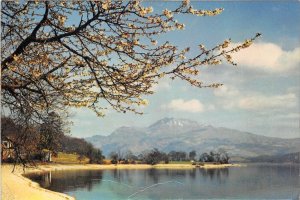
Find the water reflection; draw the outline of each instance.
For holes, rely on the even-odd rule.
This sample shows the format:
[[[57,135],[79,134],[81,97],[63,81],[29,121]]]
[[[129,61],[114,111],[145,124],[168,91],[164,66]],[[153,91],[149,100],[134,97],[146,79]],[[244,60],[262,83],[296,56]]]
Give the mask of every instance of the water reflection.
[[[203,177],[205,178],[209,177],[211,181],[212,180],[217,179],[219,182],[226,181],[226,180],[229,175],[229,169],[227,168],[221,168],[219,169],[199,169],[202,176]]]
[[[85,188],[89,191],[91,191],[92,190],[94,185],[100,185],[101,183],[103,171],[97,170],[77,170],[75,171],[57,171],[41,173],[27,175],[30,179],[34,181],[40,183],[41,187],[60,192],[69,191],[74,191],[79,188]]]
[[[300,185],[299,166],[248,166],[250,167],[211,169],[201,169],[197,168],[185,170],[156,169],[138,170],[131,169],[129,170],[121,170],[117,169],[111,170],[89,170],[67,171],[56,171],[39,174],[33,174],[27,176],[37,182],[43,187],[48,189],[73,195],[79,200],[88,199],[88,200],[99,199],[139,199],[200,199],[217,198],[266,199],[294,199],[298,197]]]

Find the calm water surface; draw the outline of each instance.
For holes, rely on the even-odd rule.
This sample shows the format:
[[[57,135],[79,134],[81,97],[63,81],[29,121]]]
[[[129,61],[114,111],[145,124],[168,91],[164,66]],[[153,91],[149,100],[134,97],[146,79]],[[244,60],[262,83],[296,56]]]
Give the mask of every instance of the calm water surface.
[[[130,199],[146,200],[151,199],[157,200],[162,199],[294,199],[299,200],[300,186],[299,165],[272,166],[260,165],[255,165],[251,166],[224,169],[198,169],[198,168],[186,170],[155,169],[139,170],[132,169],[128,170],[87,170],[65,171],[57,171],[40,174],[31,174],[26,176],[37,182],[43,187],[55,191],[65,193],[72,196],[75,196],[77,200]]]

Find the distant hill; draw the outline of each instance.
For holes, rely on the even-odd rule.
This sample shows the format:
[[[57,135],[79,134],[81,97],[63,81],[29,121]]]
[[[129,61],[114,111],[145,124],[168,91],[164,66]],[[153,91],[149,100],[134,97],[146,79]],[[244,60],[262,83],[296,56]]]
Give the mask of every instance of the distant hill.
[[[282,155],[276,155],[268,156],[264,155],[256,157],[250,158],[248,159],[250,163],[251,162],[263,162],[280,163],[300,163],[300,152],[295,152],[297,153],[290,153]]]
[[[285,139],[272,137],[268,137],[240,131],[232,129],[200,124],[195,121],[184,119],[164,118],[147,127],[120,127],[108,136],[104,136],[96,135],[85,139],[90,142],[95,146],[102,149],[103,153],[107,155],[112,151],[118,151],[125,152],[130,149],[133,153],[138,154],[145,150],[156,148],[163,151],[168,152],[172,150],[185,151],[197,150],[198,154],[212,150],[216,150],[220,148],[226,149],[235,160],[242,160],[245,158],[255,157],[263,155],[281,155],[300,151],[300,138],[290,139]]]

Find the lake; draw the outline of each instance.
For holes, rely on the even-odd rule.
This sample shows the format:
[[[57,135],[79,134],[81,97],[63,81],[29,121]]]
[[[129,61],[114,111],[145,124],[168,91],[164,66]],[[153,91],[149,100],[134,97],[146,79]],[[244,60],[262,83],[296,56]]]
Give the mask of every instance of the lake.
[[[166,199],[295,199],[299,200],[300,186],[299,165],[251,165],[246,167],[236,167],[221,169],[201,169],[197,168],[193,169],[137,169],[89,170],[58,171],[36,174],[28,174],[27,177],[34,181],[39,183],[42,187],[55,191],[60,192],[76,197],[77,200],[126,199],[131,199],[146,200],[151,199],[155,200]]]

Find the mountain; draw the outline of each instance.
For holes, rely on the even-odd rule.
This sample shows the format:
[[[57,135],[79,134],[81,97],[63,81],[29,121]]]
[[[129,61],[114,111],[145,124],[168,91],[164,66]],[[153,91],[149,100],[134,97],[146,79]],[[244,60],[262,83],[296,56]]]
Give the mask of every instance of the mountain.
[[[300,138],[290,139],[285,139],[272,137],[268,137],[240,131],[232,129],[201,124],[195,121],[184,119],[164,118],[147,127],[120,127],[108,136],[103,136],[97,135],[85,139],[90,142],[95,146],[102,149],[103,153],[106,155],[113,151],[118,151],[125,152],[129,150],[136,154],[138,154],[145,150],[149,150],[155,148],[167,152],[174,150],[187,152],[193,150],[197,150],[198,154],[222,148],[228,151],[235,160],[246,158],[255,157],[264,155],[268,156],[275,155],[281,155],[300,151]]]
[[[251,158],[247,159],[251,162],[264,162],[277,163],[281,162],[282,163],[300,163],[300,152],[295,152],[297,153],[292,153],[281,155],[273,155],[269,156],[265,155]]]

